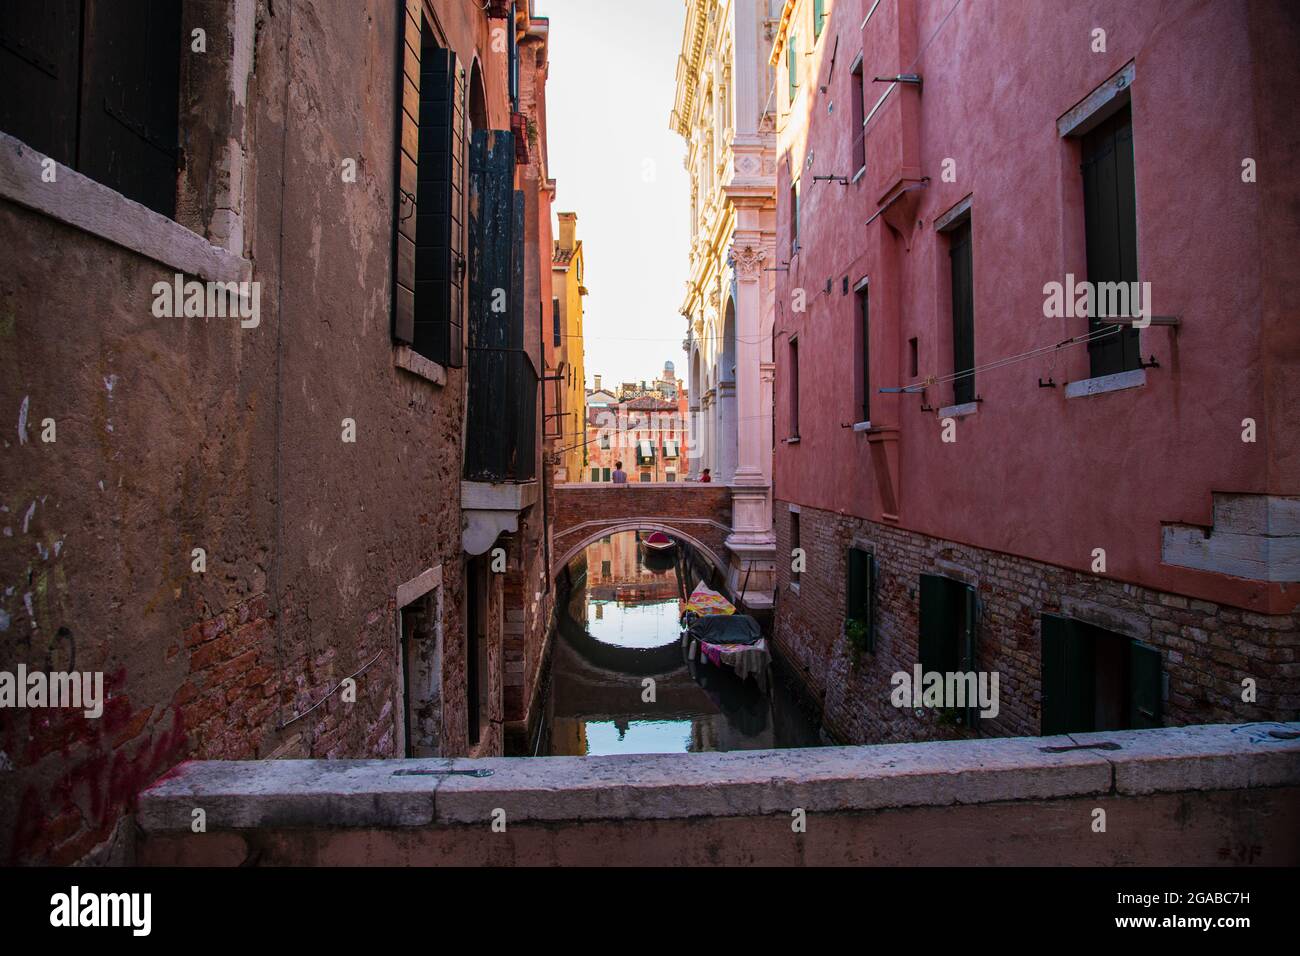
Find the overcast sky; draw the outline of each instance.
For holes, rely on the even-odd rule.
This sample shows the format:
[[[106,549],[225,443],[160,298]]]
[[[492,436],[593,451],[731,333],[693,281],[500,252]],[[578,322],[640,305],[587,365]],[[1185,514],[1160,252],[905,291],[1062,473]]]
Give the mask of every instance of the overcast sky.
[[[536,0],[536,14],[550,17],[550,68],[547,91],[549,173],[557,182],[556,210],[577,212],[577,237],[583,241],[585,258],[585,365],[588,387],[594,374],[601,374],[605,384],[654,378],[669,360],[683,377],[687,366],[681,346],[687,325],[678,311],[684,298],[689,249],[689,179],[683,167],[685,143],[669,126],[685,10],[683,0]]]

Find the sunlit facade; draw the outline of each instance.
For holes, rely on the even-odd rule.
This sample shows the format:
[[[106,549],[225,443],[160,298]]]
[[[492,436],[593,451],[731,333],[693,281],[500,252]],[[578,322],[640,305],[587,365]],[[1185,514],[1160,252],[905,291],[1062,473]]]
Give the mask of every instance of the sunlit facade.
[[[686,349],[689,359],[690,479],[709,468],[713,479],[734,487],[731,583],[748,574],[747,603],[758,609],[770,603],[775,541],[771,518],[773,353],[772,349],[776,256],[775,217],[775,119],[771,94],[775,73],[766,62],[781,3],[770,0],[688,0],[671,126],[685,140],[691,185],[691,244],[689,280],[681,312],[687,321]]]

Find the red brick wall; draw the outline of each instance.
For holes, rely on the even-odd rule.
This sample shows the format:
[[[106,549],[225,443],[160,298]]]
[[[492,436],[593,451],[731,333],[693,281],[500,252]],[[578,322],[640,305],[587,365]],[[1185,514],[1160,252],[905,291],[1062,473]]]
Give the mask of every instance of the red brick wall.
[[[1040,732],[1040,616],[1045,612],[1080,618],[1138,638],[1160,650],[1170,689],[1163,712],[1165,725],[1296,719],[1300,706],[1300,615],[1267,616],[1159,592],[1123,582],[932,538],[861,519],[806,507],[800,510],[800,543],[808,558],[796,592],[791,589],[790,560],[777,558],[779,597],[775,621],[775,644],[823,705],[826,729],[846,743],[871,743],[971,736],[974,732],[943,722],[935,712],[892,707],[890,676],[897,671],[911,671],[918,656],[919,579],[922,572],[946,575],[977,585],[983,611],[976,667],[1000,673],[1000,714],[979,722],[979,736],[1036,735]],[[876,652],[854,667],[843,634],[848,547],[855,543],[874,549],[879,567]],[[777,555],[791,554],[791,522],[788,502],[776,501]],[[1243,703],[1241,681],[1247,677],[1257,681],[1257,703]]]
[[[667,484],[630,482],[624,485],[582,483],[557,485],[555,491],[554,542],[553,562],[557,563],[579,541],[604,534],[621,525],[635,526],[638,520],[667,526],[699,541],[711,550],[722,563],[727,561],[725,542],[731,523],[731,489],[728,485],[691,483]]]

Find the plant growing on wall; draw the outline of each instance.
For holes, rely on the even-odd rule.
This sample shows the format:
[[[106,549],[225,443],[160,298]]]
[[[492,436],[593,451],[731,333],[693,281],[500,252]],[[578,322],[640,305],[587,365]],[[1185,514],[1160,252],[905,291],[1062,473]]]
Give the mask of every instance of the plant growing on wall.
[[[848,618],[845,624],[845,636],[850,646],[852,661],[855,668],[860,661],[862,653],[867,649],[869,631],[867,622],[859,618]]]

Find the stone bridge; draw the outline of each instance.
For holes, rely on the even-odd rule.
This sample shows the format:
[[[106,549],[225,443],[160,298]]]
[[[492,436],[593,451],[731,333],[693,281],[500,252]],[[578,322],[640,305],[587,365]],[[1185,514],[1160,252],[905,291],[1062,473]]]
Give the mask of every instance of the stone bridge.
[[[567,483],[554,486],[555,511],[553,527],[553,571],[560,572],[590,544],[607,535],[628,530],[661,531],[693,546],[700,557],[714,566],[723,576],[727,574],[729,557],[725,542],[731,531],[732,488],[720,483],[629,483],[622,485],[607,483]]]

